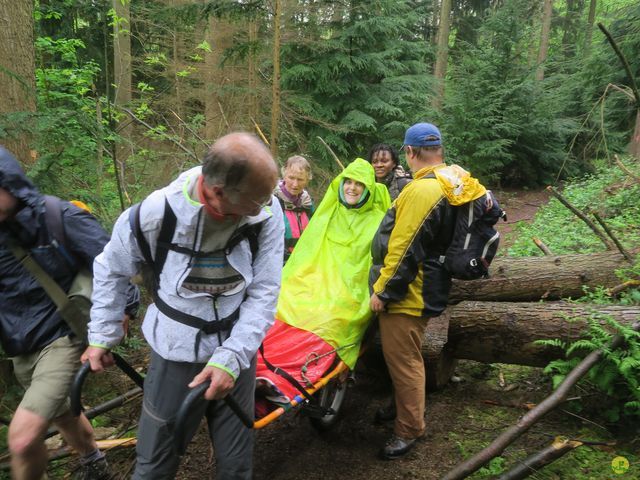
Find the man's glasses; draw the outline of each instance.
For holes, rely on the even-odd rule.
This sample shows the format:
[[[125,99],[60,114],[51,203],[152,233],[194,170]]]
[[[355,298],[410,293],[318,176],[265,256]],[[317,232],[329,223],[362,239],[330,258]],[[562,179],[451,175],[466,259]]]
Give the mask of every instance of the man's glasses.
[[[236,188],[230,187],[226,187],[225,190],[235,192],[235,199],[231,202],[237,205],[242,204],[244,200],[250,195],[245,192],[243,192]],[[247,199],[252,204],[261,208],[271,205],[272,197],[270,193],[267,198],[266,197],[257,201],[252,199]]]

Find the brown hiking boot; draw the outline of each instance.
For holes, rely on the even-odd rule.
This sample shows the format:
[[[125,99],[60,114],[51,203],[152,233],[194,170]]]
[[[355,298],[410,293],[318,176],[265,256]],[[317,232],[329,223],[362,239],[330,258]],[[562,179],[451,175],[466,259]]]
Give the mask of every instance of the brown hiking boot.
[[[73,478],[76,480],[111,480],[113,476],[105,457],[104,457],[81,466]]]

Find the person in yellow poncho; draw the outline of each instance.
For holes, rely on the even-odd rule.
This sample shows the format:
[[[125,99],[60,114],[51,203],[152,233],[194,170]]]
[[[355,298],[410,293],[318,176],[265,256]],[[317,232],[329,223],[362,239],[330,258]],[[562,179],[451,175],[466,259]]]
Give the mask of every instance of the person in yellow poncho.
[[[351,369],[355,366],[363,334],[372,316],[369,306],[368,273],[372,263],[370,250],[371,242],[380,222],[390,205],[390,198],[385,185],[376,183],[374,170],[366,160],[358,158],[332,181],[323,199],[283,270],[282,285],[277,308],[276,321],[264,340],[264,356],[271,364],[284,369],[304,386],[323,375],[337,354]],[[299,393],[291,383],[267,369],[263,357],[258,355],[257,379],[276,385],[285,398],[292,398]],[[305,365],[309,354],[318,355],[318,361]],[[300,372],[304,364],[306,372]]]

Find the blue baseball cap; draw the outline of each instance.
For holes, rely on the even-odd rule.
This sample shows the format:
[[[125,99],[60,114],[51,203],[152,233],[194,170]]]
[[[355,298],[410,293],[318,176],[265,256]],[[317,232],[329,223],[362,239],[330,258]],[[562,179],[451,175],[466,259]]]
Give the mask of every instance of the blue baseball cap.
[[[417,147],[428,146],[438,146],[442,145],[441,133],[435,125],[428,123],[417,123],[406,130],[403,146],[413,146]]]

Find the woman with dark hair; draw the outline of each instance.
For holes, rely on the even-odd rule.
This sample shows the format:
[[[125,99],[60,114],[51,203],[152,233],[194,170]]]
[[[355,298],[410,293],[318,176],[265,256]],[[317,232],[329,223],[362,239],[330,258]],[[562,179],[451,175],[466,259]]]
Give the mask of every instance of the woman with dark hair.
[[[376,178],[376,182],[384,184],[388,189],[392,201],[396,199],[400,192],[412,179],[411,174],[405,171],[399,163],[399,158],[397,150],[393,147],[387,144],[376,144],[371,149],[368,156],[368,160],[374,168]]]

